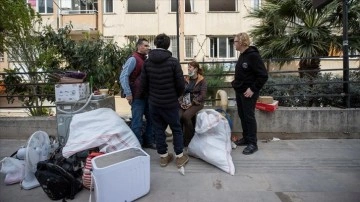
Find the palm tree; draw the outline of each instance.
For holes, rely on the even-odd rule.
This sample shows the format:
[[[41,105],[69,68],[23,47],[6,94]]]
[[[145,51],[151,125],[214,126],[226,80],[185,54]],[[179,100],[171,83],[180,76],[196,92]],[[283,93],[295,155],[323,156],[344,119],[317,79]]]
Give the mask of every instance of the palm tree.
[[[317,76],[320,68],[320,61],[319,57],[323,56],[327,56],[330,48],[341,50],[341,32],[339,30],[341,23],[341,17],[342,9],[341,2],[335,1],[321,9],[313,9],[311,0],[267,0],[259,10],[254,10],[248,17],[256,18],[261,20],[261,24],[255,27],[251,32],[254,42],[260,50],[264,59],[281,58],[286,59],[278,62],[282,65],[289,61],[294,57],[300,57],[299,70],[311,70],[311,72],[300,72],[300,78],[308,74],[311,78]],[[353,22],[352,26],[352,30],[359,32],[359,22],[357,18],[359,14],[355,11],[352,17],[349,16],[349,21]],[[358,0],[349,0],[350,8],[359,10]],[[359,35],[353,37],[357,41],[352,48],[359,50]]]

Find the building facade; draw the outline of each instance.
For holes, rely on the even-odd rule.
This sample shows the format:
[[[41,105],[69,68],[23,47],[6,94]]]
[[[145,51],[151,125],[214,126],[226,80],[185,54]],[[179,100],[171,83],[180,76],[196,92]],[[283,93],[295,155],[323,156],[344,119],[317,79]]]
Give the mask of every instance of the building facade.
[[[84,33],[88,33],[96,35],[99,33],[106,40],[112,40],[116,42],[121,46],[140,37],[148,38],[152,47],[154,37],[160,33],[165,33],[171,37],[171,44],[170,51],[183,62],[193,59],[200,61],[222,61],[235,60],[238,56],[233,45],[233,35],[239,32],[249,31],[257,22],[253,19],[245,18],[252,9],[257,8],[261,5],[261,0],[143,0],[26,0],[42,16],[44,24],[51,24],[53,28],[61,28],[71,23],[73,27],[72,36],[74,39],[82,37]],[[9,68],[9,64],[5,53],[0,53],[0,68]],[[179,33],[179,49],[176,41]],[[180,8],[177,14],[177,4]]]

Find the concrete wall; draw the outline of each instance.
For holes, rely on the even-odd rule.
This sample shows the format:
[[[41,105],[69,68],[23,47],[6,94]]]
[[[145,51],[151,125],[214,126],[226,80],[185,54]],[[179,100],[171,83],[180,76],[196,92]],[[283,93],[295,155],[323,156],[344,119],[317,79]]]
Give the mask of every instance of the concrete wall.
[[[327,108],[318,108],[314,107],[310,108],[300,107],[296,108],[286,107],[281,107],[274,112],[267,112],[256,110],[256,114],[258,129],[258,136],[262,139],[269,139],[275,137],[282,139],[295,139],[318,138],[360,138],[360,109],[349,109]],[[235,107],[230,107],[228,111],[232,118],[235,126],[233,130],[234,133],[242,133],[241,124]]]
[[[57,130],[56,117],[0,117],[0,139],[27,139],[35,132],[39,130],[43,131],[49,134],[50,135],[57,136]]]
[[[269,139],[276,137],[282,139],[296,139],[319,138],[360,138],[360,109],[348,109],[326,108],[293,108],[281,107],[274,112],[265,112],[256,110],[256,114],[258,125],[258,139]],[[46,131],[50,135],[57,136],[57,128],[56,117],[18,117],[14,118],[10,117],[0,117],[0,139],[26,139],[33,133],[38,130]],[[233,120],[234,124],[233,134],[241,134],[242,131],[240,121],[235,107],[229,107],[228,111]]]

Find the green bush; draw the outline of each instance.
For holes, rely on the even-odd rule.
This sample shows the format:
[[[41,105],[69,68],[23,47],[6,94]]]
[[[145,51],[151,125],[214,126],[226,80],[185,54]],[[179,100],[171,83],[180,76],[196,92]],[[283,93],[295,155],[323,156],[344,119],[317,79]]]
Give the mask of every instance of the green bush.
[[[274,97],[274,99],[278,100],[280,106],[293,107],[345,107],[343,100],[343,87],[342,78],[329,73],[324,73],[316,78],[300,78],[296,75],[278,76],[270,76],[269,79],[260,93],[262,95],[269,95]],[[360,107],[360,70],[350,72],[350,95],[351,93],[350,101],[351,107],[356,108]]]

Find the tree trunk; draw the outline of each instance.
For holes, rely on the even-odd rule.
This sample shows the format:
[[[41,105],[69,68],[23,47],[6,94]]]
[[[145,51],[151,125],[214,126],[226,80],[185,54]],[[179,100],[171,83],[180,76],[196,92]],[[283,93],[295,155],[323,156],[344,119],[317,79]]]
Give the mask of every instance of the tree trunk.
[[[300,61],[298,71],[299,69],[299,74],[300,78],[308,77],[311,78],[315,78],[319,75],[320,69],[320,59],[318,58],[314,58],[310,59],[301,59]],[[304,70],[306,71],[302,72],[300,72]]]

